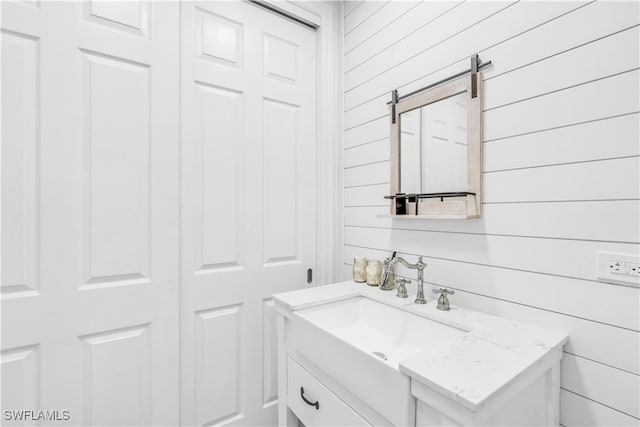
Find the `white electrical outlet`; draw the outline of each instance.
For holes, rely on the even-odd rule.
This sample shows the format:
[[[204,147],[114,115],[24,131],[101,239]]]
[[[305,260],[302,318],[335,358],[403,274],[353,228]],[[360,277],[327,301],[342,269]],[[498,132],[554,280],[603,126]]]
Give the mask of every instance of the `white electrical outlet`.
[[[616,274],[625,275],[626,273],[625,263],[617,260],[609,260],[609,272],[613,274]]]
[[[636,263],[626,263],[627,269],[627,274],[633,277],[640,277],[640,264]]]
[[[640,286],[640,255],[606,252],[597,252],[597,279],[607,282],[631,285]]]

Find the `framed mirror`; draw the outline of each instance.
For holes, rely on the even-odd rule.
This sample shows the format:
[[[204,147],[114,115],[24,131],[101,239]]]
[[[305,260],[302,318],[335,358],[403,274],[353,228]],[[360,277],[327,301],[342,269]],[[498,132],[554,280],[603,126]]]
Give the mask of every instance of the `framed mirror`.
[[[481,216],[482,182],[482,73],[476,72],[403,97],[392,105],[390,181],[391,217],[430,218],[477,218]]]

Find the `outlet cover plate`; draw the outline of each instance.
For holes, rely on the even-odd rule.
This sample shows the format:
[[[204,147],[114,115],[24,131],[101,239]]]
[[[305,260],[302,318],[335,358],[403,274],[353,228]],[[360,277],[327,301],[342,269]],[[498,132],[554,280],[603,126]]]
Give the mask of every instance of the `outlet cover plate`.
[[[631,265],[640,263],[640,255],[636,254],[620,253],[597,251],[597,268],[596,275],[598,280],[611,283],[630,285],[640,287],[640,277],[630,273]],[[612,267],[617,263],[620,264],[622,271],[615,271],[620,269]]]

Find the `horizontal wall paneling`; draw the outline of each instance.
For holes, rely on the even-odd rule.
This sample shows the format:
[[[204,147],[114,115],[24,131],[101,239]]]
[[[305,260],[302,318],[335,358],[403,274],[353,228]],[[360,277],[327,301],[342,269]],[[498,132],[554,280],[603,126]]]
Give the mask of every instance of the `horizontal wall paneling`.
[[[455,288],[454,303],[570,334],[563,361],[560,421],[562,425],[639,425],[640,415],[638,390],[640,374],[640,288],[603,283],[596,279],[596,252],[640,253],[640,97],[640,5],[636,2],[423,2],[409,4],[373,2],[356,14],[363,4],[346,15],[344,46],[344,276],[350,279],[353,256],[380,259],[395,250],[409,259],[425,256],[427,286]],[[470,55],[476,53],[493,64],[485,69],[483,218],[463,221],[377,218],[388,213],[389,169],[389,111],[387,103],[394,88],[405,94],[467,68]],[[415,279],[415,273],[398,266],[398,275]],[[415,293],[415,280],[408,288]]]

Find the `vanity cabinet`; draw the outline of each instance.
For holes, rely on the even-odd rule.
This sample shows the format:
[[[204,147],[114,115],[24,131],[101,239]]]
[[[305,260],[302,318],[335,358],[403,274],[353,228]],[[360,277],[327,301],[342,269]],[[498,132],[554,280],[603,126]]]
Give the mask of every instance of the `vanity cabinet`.
[[[328,426],[337,425],[360,426],[369,426],[370,424],[316,378],[291,357],[287,357],[287,386],[288,406],[305,426]]]
[[[559,362],[555,362],[552,366],[537,367],[534,373],[519,379],[505,389],[493,396],[482,406],[473,410],[443,396],[427,386],[412,379],[412,394],[416,399],[416,426],[559,426]]]
[[[395,298],[390,294],[353,282],[344,283],[275,295],[278,348],[278,424],[284,426],[324,426],[339,425],[362,426],[368,425],[437,426],[445,425],[492,426],[559,425],[560,362],[566,335],[453,305],[450,312],[437,311],[433,300],[422,306]],[[415,346],[420,342],[428,343],[422,349]]]

